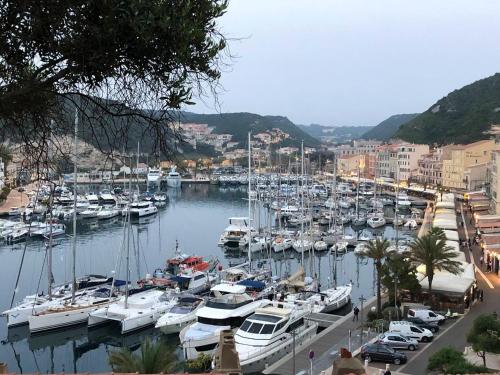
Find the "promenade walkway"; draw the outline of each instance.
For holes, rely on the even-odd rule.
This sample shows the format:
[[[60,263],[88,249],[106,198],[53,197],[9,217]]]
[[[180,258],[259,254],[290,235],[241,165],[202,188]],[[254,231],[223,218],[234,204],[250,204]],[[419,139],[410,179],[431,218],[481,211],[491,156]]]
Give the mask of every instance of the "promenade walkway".
[[[461,351],[468,345],[466,342],[466,336],[475,318],[482,314],[489,314],[495,312],[500,313],[500,279],[491,273],[485,273],[476,266],[476,276],[479,288],[483,289],[484,293],[484,302],[477,301],[473,304],[467,314],[462,318],[446,326],[446,328],[432,343],[416,353],[407,364],[397,370],[405,373],[418,375],[427,373],[427,365],[430,356],[439,350],[447,346],[451,346]],[[461,212],[462,219],[464,226],[459,226],[460,239],[467,239],[474,234],[474,229],[470,224],[470,212],[460,204],[458,208]],[[477,245],[473,245],[470,251],[469,258],[474,264],[479,265],[479,259],[481,255],[481,248]],[[470,249],[465,249],[466,253]]]

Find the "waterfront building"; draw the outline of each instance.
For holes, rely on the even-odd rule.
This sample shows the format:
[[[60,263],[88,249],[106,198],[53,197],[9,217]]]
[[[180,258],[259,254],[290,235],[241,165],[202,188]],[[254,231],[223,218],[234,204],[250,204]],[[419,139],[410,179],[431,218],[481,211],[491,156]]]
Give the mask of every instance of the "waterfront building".
[[[364,165],[364,155],[350,155],[348,156],[342,156],[337,158],[337,170],[339,175],[348,176],[357,176],[359,166],[362,162]]]
[[[420,183],[426,185],[435,186],[442,185],[442,168],[443,154],[449,149],[449,145],[444,147],[436,148],[431,150],[428,154],[424,154],[418,161],[418,168],[416,180]]]
[[[491,160],[492,152],[496,148],[494,140],[484,140],[465,145],[457,145],[449,146],[449,154],[443,157],[442,168],[442,185],[448,188],[456,189],[477,190],[486,184],[487,169]]]
[[[298,153],[299,149],[296,147],[282,147],[277,150],[278,154],[285,155],[291,155],[297,153]]]

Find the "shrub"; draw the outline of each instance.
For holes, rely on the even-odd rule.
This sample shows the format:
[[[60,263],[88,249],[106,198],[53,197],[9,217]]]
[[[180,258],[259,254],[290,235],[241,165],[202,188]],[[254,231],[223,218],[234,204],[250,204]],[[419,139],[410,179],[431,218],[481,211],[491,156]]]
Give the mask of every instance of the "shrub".
[[[372,310],[369,310],[367,314],[367,318],[368,322],[371,322],[378,319],[379,317],[377,312]]]
[[[211,368],[211,364],[212,360],[211,357],[205,354],[201,354],[195,359],[191,360],[187,360],[185,363],[185,370],[188,372],[200,373],[209,371]]]
[[[401,310],[392,306],[391,307],[387,307],[383,309],[382,314],[383,318],[388,321],[393,320],[400,320],[402,317],[403,316]]]
[[[452,347],[445,347],[434,354],[429,358],[428,367],[429,370],[449,374],[464,374],[483,373],[488,372],[486,367],[473,365],[465,359],[463,353]]]

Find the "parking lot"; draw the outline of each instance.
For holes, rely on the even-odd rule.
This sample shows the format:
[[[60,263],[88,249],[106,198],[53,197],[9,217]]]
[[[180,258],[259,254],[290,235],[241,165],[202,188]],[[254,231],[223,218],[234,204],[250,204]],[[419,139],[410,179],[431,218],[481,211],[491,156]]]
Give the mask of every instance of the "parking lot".
[[[429,348],[432,346],[434,342],[455,325],[461,318],[455,319],[447,320],[442,324],[438,327],[440,328],[439,332],[434,334],[434,339],[430,342],[419,342],[418,350],[412,351],[408,350],[396,349],[398,351],[405,354],[407,357],[407,362],[399,365],[392,364],[391,362],[390,369],[396,371],[401,370],[403,373],[406,365],[410,363],[414,360],[418,358],[421,352],[433,349]],[[373,361],[370,363],[370,367],[382,369],[386,369],[386,362],[381,362]],[[359,355],[358,356],[359,359],[362,360]]]

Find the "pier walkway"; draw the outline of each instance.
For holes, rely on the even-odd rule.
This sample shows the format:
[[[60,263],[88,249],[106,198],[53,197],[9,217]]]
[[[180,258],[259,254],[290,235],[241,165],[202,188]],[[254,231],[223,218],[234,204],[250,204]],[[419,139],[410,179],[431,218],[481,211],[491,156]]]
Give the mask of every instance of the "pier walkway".
[[[263,372],[265,374],[279,374],[288,375],[293,374],[294,363],[295,361],[295,373],[302,371],[309,373],[311,365],[309,358],[309,352],[314,350],[313,369],[313,373],[318,374],[332,365],[332,361],[338,356],[342,347],[349,348],[353,351],[357,349],[363,344],[374,338],[377,332],[370,332],[364,331],[362,337],[360,328],[363,320],[366,321],[366,314],[371,308],[376,305],[376,298],[373,297],[364,302],[363,311],[360,311],[359,317],[359,321],[353,321],[353,313],[351,312],[345,316],[336,319],[334,323],[317,335],[310,341],[302,345],[297,345],[294,359],[292,352],[277,362],[268,366]],[[319,314],[321,317],[327,314]],[[359,306],[358,301],[354,301]]]

